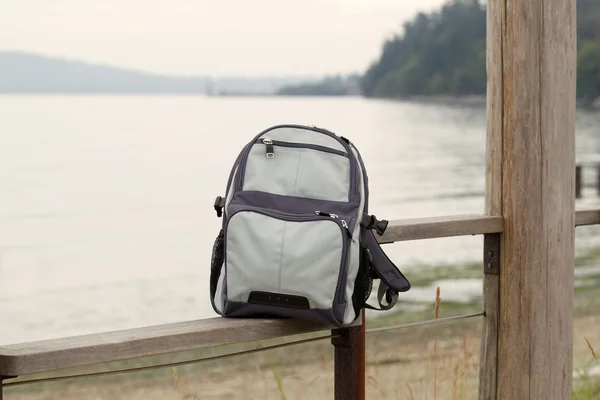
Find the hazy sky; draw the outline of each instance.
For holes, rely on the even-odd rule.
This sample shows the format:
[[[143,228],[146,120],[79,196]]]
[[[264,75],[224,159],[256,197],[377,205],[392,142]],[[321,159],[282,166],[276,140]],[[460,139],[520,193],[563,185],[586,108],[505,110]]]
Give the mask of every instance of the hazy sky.
[[[0,50],[23,50],[163,73],[230,75],[258,75],[317,74],[362,71],[378,56],[384,38],[401,30],[401,23],[420,11],[428,11],[442,4],[444,0],[220,0],[0,0]]]

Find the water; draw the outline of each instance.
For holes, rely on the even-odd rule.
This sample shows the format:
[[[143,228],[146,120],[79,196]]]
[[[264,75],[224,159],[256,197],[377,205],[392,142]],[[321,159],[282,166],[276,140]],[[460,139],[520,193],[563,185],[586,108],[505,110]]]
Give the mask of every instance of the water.
[[[327,128],[352,139],[360,149],[370,175],[371,211],[381,218],[393,219],[484,212],[485,118],[483,107],[442,106],[347,98],[238,98],[102,96],[0,97],[0,344],[135,327],[215,316],[208,299],[209,254],[220,224],[212,206],[215,196],[223,194],[230,169],[239,149],[260,130],[279,123],[311,124]],[[404,242],[386,246],[387,253],[411,278],[423,264],[462,263],[481,260],[481,236]],[[577,155],[597,154],[600,149],[600,114],[580,112],[578,116]],[[466,293],[458,280],[448,280],[448,287],[470,298],[475,283],[468,279]],[[577,206],[596,205],[594,192]],[[594,244],[596,235],[583,234],[581,243]],[[411,296],[425,296],[418,287]]]

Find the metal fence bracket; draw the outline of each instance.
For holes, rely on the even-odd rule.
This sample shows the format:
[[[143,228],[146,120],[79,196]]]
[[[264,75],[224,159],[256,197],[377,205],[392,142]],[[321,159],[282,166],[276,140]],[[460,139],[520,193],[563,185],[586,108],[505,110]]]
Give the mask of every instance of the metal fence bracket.
[[[493,234],[484,234],[484,255],[483,259],[484,263],[484,273],[489,274],[500,275],[500,233],[495,233]]]

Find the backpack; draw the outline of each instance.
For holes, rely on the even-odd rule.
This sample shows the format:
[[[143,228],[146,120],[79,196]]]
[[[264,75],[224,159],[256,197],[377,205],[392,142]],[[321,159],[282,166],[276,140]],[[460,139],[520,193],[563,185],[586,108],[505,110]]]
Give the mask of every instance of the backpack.
[[[382,250],[375,236],[385,233],[388,222],[368,214],[369,191],[366,170],[359,152],[348,139],[314,126],[278,125],[265,130],[253,138],[239,153],[229,176],[225,197],[217,196],[214,206],[218,217],[222,217],[222,227],[213,246],[210,279],[210,299],[215,312],[224,317],[296,318],[338,326],[350,324],[357,319],[362,308],[388,310],[396,304],[398,293],[410,290],[410,283]],[[374,278],[379,280],[378,299],[380,309],[367,304]]]

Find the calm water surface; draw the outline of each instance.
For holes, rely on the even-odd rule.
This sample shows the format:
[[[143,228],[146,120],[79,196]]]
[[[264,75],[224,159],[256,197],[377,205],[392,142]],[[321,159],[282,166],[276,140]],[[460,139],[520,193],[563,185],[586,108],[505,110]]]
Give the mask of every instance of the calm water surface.
[[[63,96],[0,96],[0,344],[112,330],[215,316],[207,296],[211,246],[221,224],[211,207],[215,197],[224,193],[227,177],[237,153],[254,135],[265,128],[282,122],[322,126],[353,140],[362,153],[370,177],[371,211],[381,218],[391,219],[483,212],[485,148],[485,108],[431,105],[347,98],[251,98]],[[482,237],[464,237],[400,243],[386,246],[389,256],[412,278],[424,266],[479,261]],[[600,114],[580,112],[578,116],[577,145],[578,157],[600,153]],[[460,294],[481,291],[480,285],[454,285],[450,280],[441,292]],[[596,244],[597,231],[578,230],[578,249]],[[591,189],[577,207],[592,206],[599,202]],[[403,296],[407,299],[418,299],[424,292],[417,288]]]

